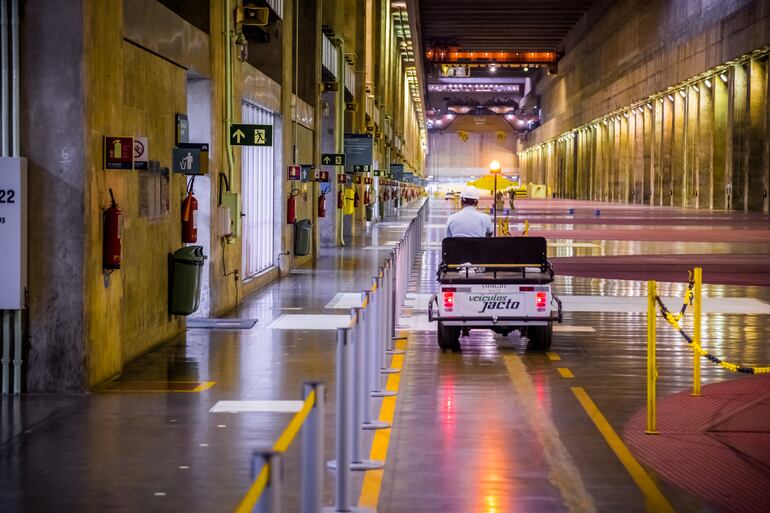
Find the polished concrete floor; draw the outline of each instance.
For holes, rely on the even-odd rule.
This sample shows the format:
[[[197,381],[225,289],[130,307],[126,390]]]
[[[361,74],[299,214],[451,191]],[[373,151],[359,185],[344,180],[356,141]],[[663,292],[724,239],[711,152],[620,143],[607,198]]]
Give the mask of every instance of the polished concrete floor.
[[[137,360],[120,379],[87,396],[28,396],[3,403],[2,444],[0,448],[0,511],[191,512],[233,511],[249,485],[250,453],[274,443],[290,418],[290,413],[209,413],[220,400],[298,400],[303,380],[323,380],[330,386],[325,454],[333,457],[334,331],[318,329],[327,316],[344,314],[344,310],[328,308],[338,294],[361,291],[417,209],[411,208],[363,233],[344,249],[327,248],[314,269],[301,269],[248,297],[232,316],[259,319],[252,330],[194,330]],[[645,404],[645,314],[634,309],[602,312],[583,307],[567,313],[548,354],[528,352],[524,340],[472,330],[461,354],[442,354],[436,346],[434,327],[425,322],[424,296],[437,290],[435,277],[443,226],[452,208],[442,200],[432,200],[425,226],[423,250],[414,266],[408,304],[400,320],[407,338],[393,427],[385,446],[387,464],[377,477],[354,474],[354,497],[384,513],[431,512],[646,512],[670,508],[680,512],[731,511],[730,506],[709,501],[656,469],[657,461],[645,459],[642,473],[663,498],[663,503],[625,466],[595,421],[597,410],[623,446],[625,430]],[[552,234],[550,255],[570,273],[558,275],[556,286],[561,295],[600,297],[611,303],[645,295],[649,277],[670,276],[671,283],[660,283],[663,295],[681,298],[687,273],[670,267],[719,255],[735,265],[704,274],[704,295],[720,299],[706,316],[703,341],[713,352],[748,365],[770,364],[769,287],[746,286],[733,275],[758,263],[766,273],[770,251],[770,224],[767,217],[606,205],[596,220],[594,203],[531,200],[519,202],[510,222],[530,221],[531,233]],[[660,323],[659,328],[659,395],[664,398],[688,390],[692,355],[676,333]],[[286,455],[284,511],[297,511],[299,442]],[[627,261],[628,279],[616,279],[613,259],[646,254],[647,268]],[[704,385],[739,379],[715,367],[703,364]],[[708,464],[697,477],[708,482],[733,469]],[[327,503],[332,504],[333,473],[326,473]],[[609,259],[581,267],[579,258]],[[736,306],[751,304],[753,313],[736,313]],[[299,315],[324,315],[304,325]],[[586,397],[596,407],[591,416],[585,407]],[[759,463],[758,471],[766,477],[770,470]],[[748,263],[737,255],[752,256]]]

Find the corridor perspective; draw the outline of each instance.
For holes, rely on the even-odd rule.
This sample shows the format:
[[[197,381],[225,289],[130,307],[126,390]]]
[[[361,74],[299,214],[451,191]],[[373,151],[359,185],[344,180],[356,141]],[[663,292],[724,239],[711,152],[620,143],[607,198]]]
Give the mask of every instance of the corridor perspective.
[[[770,513],[770,1],[759,0],[170,0],[0,0],[0,512],[450,513]]]

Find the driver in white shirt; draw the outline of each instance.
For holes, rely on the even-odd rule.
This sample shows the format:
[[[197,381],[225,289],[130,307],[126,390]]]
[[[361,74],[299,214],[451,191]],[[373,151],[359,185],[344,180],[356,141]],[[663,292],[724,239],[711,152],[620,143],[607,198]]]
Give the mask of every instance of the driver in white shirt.
[[[446,237],[491,237],[493,233],[493,224],[489,215],[478,211],[477,207],[479,199],[479,194],[477,190],[473,189],[465,191],[461,194],[462,210],[452,215],[448,219],[447,224]]]

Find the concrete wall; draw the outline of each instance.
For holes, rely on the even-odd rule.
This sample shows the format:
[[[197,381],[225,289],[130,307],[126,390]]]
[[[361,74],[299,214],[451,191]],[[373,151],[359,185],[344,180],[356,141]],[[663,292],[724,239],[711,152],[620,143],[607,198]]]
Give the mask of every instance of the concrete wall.
[[[732,208],[742,210],[767,210],[767,57],[763,54],[747,55],[770,44],[770,4],[761,1],[659,0],[651,2],[624,0],[607,9],[603,2],[590,11],[582,24],[574,29],[565,42],[567,53],[559,64],[559,74],[542,78],[534,88],[541,97],[544,125],[529,135],[522,146],[522,168],[530,181],[546,182],[556,196],[713,208]]]
[[[487,174],[489,163],[493,160],[500,161],[504,174],[518,174],[518,159],[515,152],[515,136],[509,133],[505,134],[505,139],[501,139],[493,132],[465,132],[467,140],[463,140],[458,132],[434,132],[429,135],[429,152],[427,158],[426,176],[431,176],[443,178],[455,176],[477,176]]]
[[[63,27],[59,13],[43,0],[25,2],[24,30],[20,33],[21,48],[22,120],[21,149],[29,164],[29,233],[29,345],[26,382],[29,390],[81,390],[85,380],[85,333],[83,300],[86,270],[84,266],[84,189],[86,182],[83,144],[85,127],[85,111],[82,26],[84,13],[82,0],[61,0],[59,8],[68,14],[68,23]]]
[[[273,169],[275,266],[245,283],[238,280],[242,259],[242,239],[226,245],[215,236],[219,172],[228,173],[233,190],[242,193],[241,150],[234,148],[231,167],[227,153],[225,73],[223,0],[167,3],[200,25],[208,20],[208,30],[198,30],[153,0],[63,0],[52,10],[48,0],[26,0],[22,24],[23,118],[22,154],[30,160],[30,230],[29,351],[26,386],[29,391],[83,391],[120,374],[131,359],[185,332],[184,318],[168,315],[168,254],[182,246],[180,212],[186,177],[172,174],[164,191],[167,208],[150,212],[141,209],[146,174],[133,170],[103,170],[103,136],[146,136],[149,140],[149,158],[170,169],[175,137],[175,114],[189,114],[192,141],[209,143],[210,176],[196,179],[195,189],[199,204],[199,240],[208,259],[203,272],[202,316],[217,316],[234,308],[243,297],[296,267],[310,263],[319,255],[322,230],[317,228],[313,254],[301,257],[293,256],[294,227],[285,222],[286,192],[299,187],[298,218],[310,218],[316,227],[319,185],[288,182],[286,168],[289,163],[320,165],[322,121],[317,98],[308,98],[308,92],[320,90],[320,53],[294,47],[294,1],[284,0],[284,28],[271,46],[272,60],[261,69],[234,59],[231,122],[240,123],[244,98],[275,112]],[[368,0],[366,24],[387,26],[389,76],[393,82],[382,86],[382,115],[395,121],[390,134],[378,139],[378,157],[382,166],[400,157],[391,147],[396,136],[409,135],[408,103],[398,95],[406,83],[393,28],[381,18],[390,16],[389,4]],[[122,268],[106,275],[102,268],[103,210],[108,206],[111,188],[123,213]],[[365,56],[365,45],[385,47],[371,42],[358,25],[355,33],[345,34],[343,0],[337,0],[327,23],[348,40],[347,52]],[[140,14],[153,13],[173,30],[197,42],[183,47],[166,44],[164,26],[147,26]],[[315,84],[303,84],[304,102],[296,98],[293,52],[302,52],[302,63],[317,62],[300,76],[304,82],[312,75]],[[313,1],[300,25],[303,33],[315,29],[320,42],[321,4]],[[351,119],[351,123],[343,131],[364,132],[363,116]],[[322,123],[327,131],[344,122],[333,114]],[[378,69],[383,66],[371,56],[366,69]],[[362,80],[354,96],[365,94]],[[333,192],[327,210],[334,212]],[[420,141],[409,139],[411,151]],[[337,243],[333,233],[326,242]]]

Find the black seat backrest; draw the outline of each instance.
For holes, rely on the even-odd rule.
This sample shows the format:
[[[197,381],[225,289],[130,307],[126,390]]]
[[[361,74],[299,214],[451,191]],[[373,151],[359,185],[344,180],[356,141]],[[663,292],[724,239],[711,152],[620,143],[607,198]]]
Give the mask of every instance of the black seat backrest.
[[[470,262],[477,265],[491,267],[498,265],[506,265],[537,266],[544,269],[548,266],[546,238],[540,237],[482,237],[478,238],[458,237],[448,237],[442,241],[442,259],[444,264],[451,265],[457,265]]]

